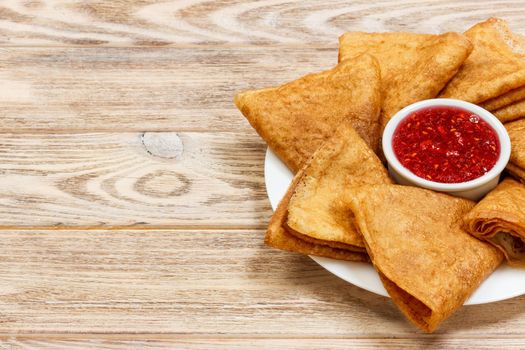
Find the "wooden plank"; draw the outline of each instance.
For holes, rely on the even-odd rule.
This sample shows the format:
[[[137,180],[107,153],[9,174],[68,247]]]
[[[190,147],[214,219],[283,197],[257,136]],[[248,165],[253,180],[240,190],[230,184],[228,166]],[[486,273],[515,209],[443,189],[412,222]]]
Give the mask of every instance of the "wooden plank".
[[[170,48],[6,48],[0,50],[0,78],[3,88],[0,97],[0,132],[24,132],[141,131],[176,131],[249,130],[250,126],[233,104],[233,96],[237,91],[280,84],[307,73],[329,68],[337,62],[337,49],[277,48],[250,48],[203,49],[195,48],[176,49]]]
[[[492,16],[504,17],[518,29],[525,20],[525,3],[516,0],[453,1],[414,0],[401,2],[396,0],[362,1],[333,1],[329,2],[276,0],[256,1],[231,0],[210,2],[201,0],[183,1],[98,1],[76,0],[47,0],[41,1],[9,0],[0,4],[0,45],[125,45],[158,46],[185,44],[333,44],[341,33],[348,30],[387,31],[407,30],[434,33],[445,31],[462,31],[474,23]]]
[[[286,339],[232,338],[198,338],[174,337],[174,339],[158,340],[148,340],[148,336],[143,336],[143,340],[103,340],[97,339],[75,340],[27,340],[12,339],[0,344],[0,349],[19,350],[25,350],[66,349],[70,350],[87,349],[115,350],[142,349],[170,349],[191,350],[204,349],[208,350],[219,349],[244,350],[248,348],[252,349],[315,350],[324,349],[328,350],[367,349],[383,349],[416,350],[429,348],[437,350],[464,350],[483,349],[488,350],[497,349],[522,350],[525,343],[525,338],[509,339],[489,339],[481,337],[476,338],[458,339],[423,335],[417,338],[367,339],[346,338],[341,339],[298,338]]]
[[[53,231],[0,231],[0,311],[1,315],[0,332],[3,336],[58,335],[78,334],[88,337],[90,333],[113,334],[127,341],[126,335],[151,333],[163,337],[192,334],[196,339],[220,334],[235,338],[243,337],[288,338],[359,338],[422,337],[421,333],[406,321],[388,299],[357,288],[328,273],[307,257],[266,248],[262,243],[263,231],[236,230],[140,231],[95,231],[87,232]],[[438,332],[445,339],[475,337],[481,333],[484,337],[525,337],[525,319],[523,315],[525,296],[498,303],[464,307],[443,325]]]
[[[0,228],[20,227],[29,228],[41,227],[62,228],[72,227],[83,228],[103,227],[110,228],[126,227],[147,228],[198,228],[215,227],[264,228],[271,214],[264,184],[263,166],[266,146],[255,133],[250,131],[246,133],[144,133],[44,134],[5,134],[0,136]]]

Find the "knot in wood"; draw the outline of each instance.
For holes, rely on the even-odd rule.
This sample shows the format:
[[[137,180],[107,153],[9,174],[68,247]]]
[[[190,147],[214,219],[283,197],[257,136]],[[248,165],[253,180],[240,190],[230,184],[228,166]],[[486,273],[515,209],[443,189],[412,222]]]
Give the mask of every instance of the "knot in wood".
[[[148,153],[154,156],[167,159],[181,159],[183,152],[183,145],[182,141],[178,135],[174,132],[147,132],[142,134],[141,139],[144,146]]]

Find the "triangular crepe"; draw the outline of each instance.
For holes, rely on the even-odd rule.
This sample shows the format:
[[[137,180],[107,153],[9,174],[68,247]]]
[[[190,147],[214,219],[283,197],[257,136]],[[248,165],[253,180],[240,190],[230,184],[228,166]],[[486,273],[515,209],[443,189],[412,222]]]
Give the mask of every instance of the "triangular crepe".
[[[349,32],[341,36],[339,40],[339,60],[345,60],[366,52],[376,57],[379,63],[381,70],[383,101],[380,121],[383,128],[394,114],[406,106],[417,101],[435,97],[447,83],[456,73],[469,54],[472,48],[468,39],[457,33],[447,33],[440,35],[405,33],[375,33]]]
[[[349,198],[350,207],[356,218],[357,227],[362,234],[370,257],[393,301],[411,322],[426,332],[431,332],[445,319],[458,309],[487,276],[499,265],[502,259],[502,254],[492,246],[473,237],[461,229],[461,218],[474,206],[473,202],[420,188],[396,185],[361,186]]]
[[[378,64],[374,58],[368,55],[363,55],[353,60],[342,62],[333,69],[319,73],[307,75],[299,79],[275,88],[270,88],[239,93],[235,98],[235,103],[250,123],[269,146],[293,172],[297,172],[313,152],[343,123],[349,122],[373,149],[377,149],[379,138],[378,119],[380,107],[380,76]]]
[[[463,65],[458,73],[448,84],[440,96],[460,99],[475,103],[479,103],[498,96],[525,85],[525,38],[512,33],[505,21],[495,18],[491,18],[486,21],[477,24],[464,33],[473,42],[473,51]]]
[[[507,166],[507,170],[515,177],[522,182],[525,183],[525,119],[514,121],[514,122],[505,124],[508,133],[511,141],[511,151],[510,160]]]
[[[509,264],[514,266],[525,267],[525,185],[508,178],[501,183],[474,207],[464,218],[465,226],[469,233],[480,239],[487,241],[500,249],[505,255]]]
[[[520,101],[516,102],[502,108],[496,110],[492,112],[498,119],[504,123],[513,121],[525,117],[525,99]]]
[[[489,111],[494,111],[513,104],[525,99],[525,86],[517,88],[497,97],[487,100],[479,105]]]
[[[344,249],[333,248],[325,245],[321,245],[299,239],[294,235],[290,234],[285,226],[286,221],[288,204],[294,190],[302,175],[302,171],[299,171],[295,177],[287,192],[279,204],[277,209],[271,218],[264,242],[269,246],[283,250],[305,254],[332,258],[340,260],[357,261],[363,262],[368,261],[368,254],[361,252],[356,252]]]
[[[288,218],[287,225],[291,233],[304,240],[321,244],[358,251],[365,252],[365,247],[361,236],[355,229],[351,220],[351,214],[340,200],[341,195],[354,186],[369,184],[389,184],[391,181],[385,168],[377,156],[351,127],[339,128],[334,136],[321,146],[314,154],[311,160],[303,170],[303,174],[294,191],[288,207]]]

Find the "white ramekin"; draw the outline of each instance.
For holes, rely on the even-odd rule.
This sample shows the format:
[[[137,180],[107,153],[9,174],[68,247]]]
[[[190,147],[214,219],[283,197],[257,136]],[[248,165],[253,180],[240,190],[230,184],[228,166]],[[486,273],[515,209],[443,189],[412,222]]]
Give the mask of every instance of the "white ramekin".
[[[474,104],[459,100],[439,98],[420,101],[405,107],[393,116],[386,126],[382,138],[382,145],[384,154],[388,163],[388,169],[394,180],[400,184],[407,185],[413,185],[437,191],[444,192],[456,196],[467,198],[473,200],[478,200],[495,187],[496,187],[499,181],[500,175],[506,166],[509,160],[511,148],[510,140],[506,130],[502,123],[492,114],[488,111]],[[492,127],[496,131],[500,144],[500,154],[498,159],[493,168],[481,177],[469,181],[458,183],[442,183],[426,180],[416,175],[402,165],[395,155],[392,146],[392,139],[394,132],[402,120],[414,112],[432,106],[441,106],[458,107],[472,112],[480,117]]]

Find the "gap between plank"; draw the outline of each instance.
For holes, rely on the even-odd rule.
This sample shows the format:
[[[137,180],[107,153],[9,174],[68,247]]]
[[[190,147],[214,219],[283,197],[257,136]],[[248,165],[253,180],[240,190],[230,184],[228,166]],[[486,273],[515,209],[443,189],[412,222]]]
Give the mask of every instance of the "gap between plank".
[[[243,340],[289,340],[300,340],[339,339],[343,340],[360,339],[380,340],[387,339],[405,340],[422,339],[442,339],[447,334],[417,334],[406,336],[358,336],[351,336],[328,334],[323,334],[308,336],[292,334],[236,334],[192,333],[93,333],[0,333],[0,340],[17,339],[29,339],[34,340],[38,339],[55,340],[79,340],[83,339],[104,340],[127,340],[131,341],[136,340],[197,340],[201,339],[206,340],[234,340],[238,339]],[[467,336],[454,336],[445,340],[460,339],[525,339],[525,335],[514,335],[502,334],[504,335],[481,336],[477,335]]]
[[[5,231],[47,231],[51,232],[58,231],[142,231],[165,231],[167,232],[174,231],[247,231],[245,230],[259,231],[267,229],[267,225],[241,226],[223,226],[219,225],[215,226],[209,225],[196,226],[188,225],[182,225],[174,227],[166,226],[161,226],[155,225],[157,226],[59,226],[55,227],[47,226],[27,226],[23,227],[15,226],[0,226],[0,232]]]
[[[85,129],[55,129],[51,130],[41,129],[28,129],[18,128],[14,129],[4,128],[0,128],[0,134],[5,134],[22,135],[20,134],[34,135],[51,134],[49,135],[60,134],[64,135],[69,134],[83,134],[106,133],[114,134],[131,133],[161,132],[193,133],[207,133],[211,132],[216,133],[232,133],[231,129],[216,129],[212,130],[208,129],[175,129],[167,128],[161,129],[139,130],[126,129],[121,131],[108,129],[99,129],[95,128]],[[238,131],[243,131],[242,129]]]
[[[255,135],[255,130],[247,126],[246,128],[241,128],[237,130],[233,130],[230,128],[219,129],[221,128],[207,128],[199,129],[191,128],[187,129],[181,128],[156,128],[144,130],[142,129],[129,129],[119,130],[98,128],[80,129],[43,129],[17,128],[11,129],[3,127],[0,127],[0,134],[4,134],[23,135],[21,134],[40,136],[44,134],[54,135],[81,134],[133,134],[163,132],[188,133],[211,133],[232,134],[245,133],[252,130]],[[232,107],[232,111],[238,111]],[[243,118],[240,115],[239,118]]]
[[[102,49],[106,48],[111,49],[142,49],[163,49],[161,48],[172,49],[176,48],[185,49],[191,48],[206,49],[241,49],[245,48],[254,49],[278,49],[285,48],[298,49],[302,48],[313,49],[328,49],[333,50],[339,47],[336,39],[333,44],[303,44],[299,43],[295,44],[260,44],[256,43],[250,44],[179,44],[153,45],[18,45],[0,44],[0,49],[5,48],[12,48],[31,49],[35,48],[56,49],[82,48],[91,49]]]

